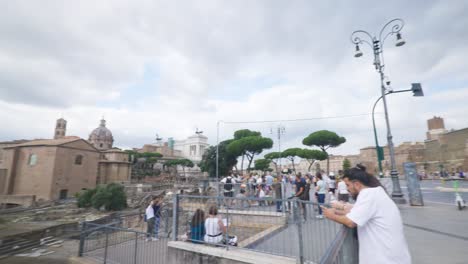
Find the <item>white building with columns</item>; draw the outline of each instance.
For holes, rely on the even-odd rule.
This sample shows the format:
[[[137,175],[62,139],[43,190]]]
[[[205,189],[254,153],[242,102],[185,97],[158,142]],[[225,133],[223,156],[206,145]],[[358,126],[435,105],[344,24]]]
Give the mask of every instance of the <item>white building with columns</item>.
[[[195,163],[199,163],[202,159],[202,157],[206,150],[209,146],[208,142],[208,138],[200,132],[196,132],[196,134],[191,136],[184,140],[175,140],[173,144],[173,149],[181,152],[183,157],[191,160]]]

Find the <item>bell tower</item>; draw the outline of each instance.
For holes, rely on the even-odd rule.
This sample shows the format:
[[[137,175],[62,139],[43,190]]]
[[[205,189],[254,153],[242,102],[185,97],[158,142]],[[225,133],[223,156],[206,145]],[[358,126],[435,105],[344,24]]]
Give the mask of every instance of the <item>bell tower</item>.
[[[59,139],[65,137],[66,133],[66,128],[67,122],[65,119],[61,118],[56,121],[55,133],[54,134],[54,139]]]

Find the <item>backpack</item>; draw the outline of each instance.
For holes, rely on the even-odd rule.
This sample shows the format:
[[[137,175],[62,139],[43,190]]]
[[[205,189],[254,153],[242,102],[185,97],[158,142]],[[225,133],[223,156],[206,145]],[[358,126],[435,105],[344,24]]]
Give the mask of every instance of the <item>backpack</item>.
[[[232,184],[232,178],[228,177],[227,179],[226,177],[226,183],[224,185],[224,190],[229,191],[231,191],[233,187]]]

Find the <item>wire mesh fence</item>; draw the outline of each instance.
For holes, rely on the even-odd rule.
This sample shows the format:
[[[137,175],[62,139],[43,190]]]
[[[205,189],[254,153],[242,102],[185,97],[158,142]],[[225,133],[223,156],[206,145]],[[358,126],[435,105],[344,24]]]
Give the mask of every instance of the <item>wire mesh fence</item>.
[[[167,258],[167,245],[169,238],[163,236],[159,237],[151,236],[147,233],[119,227],[114,224],[103,225],[90,223],[84,223],[82,229],[80,243],[79,255],[83,257],[88,257],[101,263],[137,264],[138,263],[146,264],[153,263],[165,263]]]
[[[222,197],[207,196],[177,195],[174,202],[174,224],[173,239],[197,243],[209,244],[228,249],[234,246],[239,248],[295,258],[301,263],[320,263],[325,255],[332,245],[342,247],[333,243],[343,226],[323,218],[319,214],[318,204],[310,201],[304,201],[297,199],[277,199],[268,197],[260,198],[251,197],[247,198],[239,196],[235,197],[228,196]],[[333,258],[327,258],[325,263],[333,263],[338,255]]]
[[[320,216],[318,203],[296,199],[277,199],[267,196],[261,198],[247,197],[240,185],[236,195],[217,196],[175,195],[171,207],[166,206],[159,223],[159,231],[156,239],[146,233],[146,228],[149,223],[138,220],[144,216],[130,214],[104,223],[83,223],[80,239],[80,256],[90,257],[102,263],[167,263],[168,253],[167,243],[171,240],[187,241],[187,243],[197,243],[229,250],[233,247],[270,254],[284,256],[296,259],[298,263],[357,263],[357,241],[348,228],[326,219]]]

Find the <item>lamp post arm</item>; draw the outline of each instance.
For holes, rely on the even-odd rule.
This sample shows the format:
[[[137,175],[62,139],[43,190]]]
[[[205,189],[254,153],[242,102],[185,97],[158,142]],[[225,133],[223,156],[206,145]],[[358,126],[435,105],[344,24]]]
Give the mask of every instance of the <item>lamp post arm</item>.
[[[371,35],[371,34],[366,31],[362,30],[355,30],[351,35],[351,41],[352,43],[358,45],[356,44],[366,43],[372,49],[373,49],[373,45],[370,43],[373,43],[374,38]],[[362,34],[370,39],[368,40],[366,40],[359,36]]]
[[[403,20],[399,18],[397,18],[390,21],[386,24],[384,25],[379,34],[379,40],[381,41],[381,45],[383,48],[383,45],[387,37],[391,35],[395,34],[401,31],[403,28],[405,24]],[[382,39],[382,36],[385,31],[391,24],[391,29]]]
[[[383,97],[384,96],[380,96],[375,102],[372,109],[372,119],[373,129],[376,147],[377,156],[379,169],[379,172],[382,172],[382,167],[381,162],[378,156],[379,152],[378,147],[379,149],[379,144],[378,139],[375,122],[375,110],[376,106],[378,103]],[[388,92],[384,95],[388,95],[394,93],[399,93],[412,91],[411,89],[407,89],[405,90],[400,90]]]

